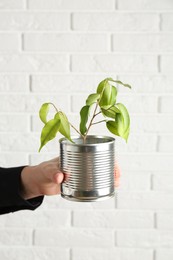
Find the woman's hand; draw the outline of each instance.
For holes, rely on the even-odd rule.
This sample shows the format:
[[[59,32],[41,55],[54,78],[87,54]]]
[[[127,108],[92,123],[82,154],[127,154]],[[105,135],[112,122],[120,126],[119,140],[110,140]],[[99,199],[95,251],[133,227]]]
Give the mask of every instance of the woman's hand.
[[[21,179],[22,187],[21,194],[24,199],[28,199],[36,197],[43,195],[55,195],[60,193],[60,185],[62,182],[64,178],[64,174],[60,171],[59,162],[59,158],[54,158],[52,160],[40,163],[39,165],[33,166],[28,166],[23,169],[21,173]]]

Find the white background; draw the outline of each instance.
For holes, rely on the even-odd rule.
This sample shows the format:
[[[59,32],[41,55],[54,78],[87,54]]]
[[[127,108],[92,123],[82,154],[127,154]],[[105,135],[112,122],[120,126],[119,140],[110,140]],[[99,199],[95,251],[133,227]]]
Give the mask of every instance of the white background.
[[[114,77],[132,85],[132,90],[119,87],[119,101],[125,104],[129,110],[131,117],[131,132],[128,144],[117,137],[117,160],[122,171],[121,184],[117,192],[116,198],[103,202],[87,204],[70,202],[66,201],[58,196],[45,198],[43,205],[34,212],[25,211],[6,215],[0,217],[0,259],[5,260],[146,260],[173,260],[173,120],[173,0],[168,0],[52,0],[0,0],[0,165],[5,167],[29,164],[33,165],[59,155],[58,138],[50,143],[38,154],[39,138],[42,125],[37,114],[42,103],[52,101],[69,116],[71,122],[77,126],[79,111],[89,93],[93,92],[100,81],[106,77]],[[92,129],[92,133],[109,134],[103,126]]]

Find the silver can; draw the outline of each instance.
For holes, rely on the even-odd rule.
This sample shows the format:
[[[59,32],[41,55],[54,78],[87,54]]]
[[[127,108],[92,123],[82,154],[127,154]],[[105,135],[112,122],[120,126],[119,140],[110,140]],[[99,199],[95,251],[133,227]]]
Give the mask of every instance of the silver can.
[[[105,136],[87,136],[85,144],[83,143],[83,139],[79,137],[72,138],[74,143],[71,142],[64,138],[60,139],[60,163],[62,172],[65,174],[65,178],[61,186],[61,196],[66,199],[73,201],[89,202],[94,201],[102,200],[114,196],[114,167],[115,163],[114,160],[115,156],[114,151],[115,139],[111,137]]]

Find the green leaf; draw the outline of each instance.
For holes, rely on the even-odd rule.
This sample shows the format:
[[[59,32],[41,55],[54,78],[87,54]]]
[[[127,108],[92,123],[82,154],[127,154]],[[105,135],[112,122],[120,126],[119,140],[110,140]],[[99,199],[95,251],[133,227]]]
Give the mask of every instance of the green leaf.
[[[85,134],[87,130],[86,126],[88,119],[90,106],[86,106],[82,107],[82,108],[80,112],[80,132],[83,136]]]
[[[121,114],[123,119],[123,128],[122,132],[124,132],[124,133],[129,129],[130,125],[130,117],[127,109],[123,104],[119,103],[117,103],[116,106],[120,111]]]
[[[115,119],[116,113],[120,113],[120,111],[117,107],[113,106],[105,106],[101,107],[102,114],[107,117]]]
[[[59,132],[70,141],[73,142],[71,138],[70,129],[70,125],[66,115],[61,111],[60,111],[56,113],[54,118],[57,119],[59,119],[61,123],[60,125]]]
[[[92,94],[90,94],[87,99],[86,101],[86,105],[89,106],[95,103],[95,101],[96,103],[99,98],[100,98],[100,94],[96,93]]]
[[[41,144],[39,150],[39,152],[46,143],[51,140],[54,139],[60,127],[60,123],[61,123],[60,119],[55,118],[51,120],[46,123],[42,130],[41,135]]]
[[[100,82],[97,88],[97,93],[100,94],[102,93],[104,88],[105,88],[106,84],[109,84],[107,79],[104,79],[104,80]]]
[[[124,84],[122,81],[111,79],[113,78],[109,78],[106,80],[111,81],[124,86],[125,87],[131,88],[132,87],[128,84]]]
[[[113,87],[109,84],[106,84],[106,85],[103,90],[99,103],[100,108],[102,106],[111,105],[112,88]]]
[[[107,127],[110,132],[125,139],[127,143],[130,129],[130,118],[127,110],[125,106],[124,105],[119,103],[119,104],[116,105],[118,108],[120,112],[116,114],[115,121],[108,121],[106,124]]]
[[[49,107],[50,103],[44,103],[41,107],[39,111],[39,116],[41,120],[45,125],[47,121],[47,116],[49,109]]]
[[[109,101],[110,105],[115,105],[116,101],[117,93],[117,88],[113,86],[112,87],[111,94],[110,103]]]
[[[108,121],[107,120],[106,125],[109,131],[115,135],[119,136],[119,135],[118,129],[117,122],[110,120],[112,121]]]

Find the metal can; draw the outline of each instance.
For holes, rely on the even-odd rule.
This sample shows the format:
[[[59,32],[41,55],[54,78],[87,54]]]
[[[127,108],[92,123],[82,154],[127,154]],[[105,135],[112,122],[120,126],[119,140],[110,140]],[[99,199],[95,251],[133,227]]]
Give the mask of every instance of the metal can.
[[[64,138],[60,139],[60,163],[62,172],[65,174],[65,178],[61,186],[61,196],[66,199],[73,201],[88,202],[102,200],[114,196],[114,174],[115,156],[114,151],[115,139],[111,137],[105,136],[96,136],[92,135],[87,137],[85,143],[83,143],[83,139],[80,137],[76,137],[72,138],[74,143],[71,142]]]

